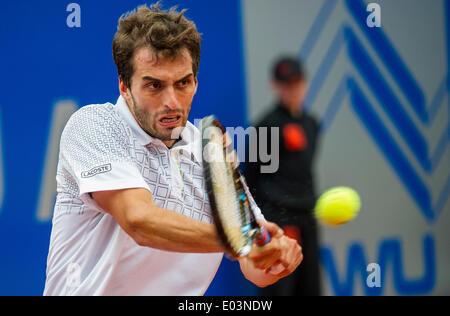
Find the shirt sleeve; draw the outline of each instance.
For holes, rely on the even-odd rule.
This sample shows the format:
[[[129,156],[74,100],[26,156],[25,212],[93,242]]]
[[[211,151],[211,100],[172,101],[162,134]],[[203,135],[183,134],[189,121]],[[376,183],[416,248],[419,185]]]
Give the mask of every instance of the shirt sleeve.
[[[61,136],[60,149],[60,162],[74,178],[78,184],[80,197],[85,201],[87,193],[130,188],[148,188],[148,187],[137,166],[134,151],[134,139],[129,129],[114,110],[112,105],[108,107],[103,105],[92,105],[83,108],[76,112],[69,120]]]

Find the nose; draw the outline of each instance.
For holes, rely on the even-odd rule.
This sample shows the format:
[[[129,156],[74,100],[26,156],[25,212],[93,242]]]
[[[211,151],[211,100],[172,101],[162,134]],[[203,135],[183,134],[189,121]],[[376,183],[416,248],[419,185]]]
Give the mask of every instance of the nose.
[[[176,93],[174,87],[167,87],[163,97],[163,101],[164,107],[170,110],[175,110],[180,108],[180,104],[177,98]]]

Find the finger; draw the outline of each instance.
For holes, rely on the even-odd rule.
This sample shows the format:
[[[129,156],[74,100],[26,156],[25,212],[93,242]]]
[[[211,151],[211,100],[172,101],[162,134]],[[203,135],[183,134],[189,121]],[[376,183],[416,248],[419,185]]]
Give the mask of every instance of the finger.
[[[296,270],[303,260],[303,254],[301,248],[302,247],[296,247],[296,249],[294,249],[291,255],[290,261],[291,263],[287,269],[289,272],[290,270],[289,274],[290,274]]]
[[[296,258],[295,260],[291,261],[289,265],[277,275],[278,277],[282,278],[287,276],[291,274],[295,271],[298,266],[299,262]]]
[[[276,271],[273,270],[272,274],[276,275],[281,278],[286,276],[292,273],[296,269],[303,259],[302,251],[301,247],[297,244],[295,240],[286,237],[286,243],[288,243],[287,250],[286,252],[280,261],[280,264],[283,265],[284,269],[280,269]]]
[[[284,235],[284,231],[275,223],[274,222],[262,221],[258,221],[258,223],[266,229],[267,229],[271,236],[274,237],[280,237]]]
[[[252,261],[255,267],[256,268],[266,270],[264,269],[269,269],[273,266],[279,262],[280,255],[278,253],[274,252],[273,254],[267,255],[266,256],[254,259]]]
[[[268,269],[265,270],[266,274],[269,273],[276,276],[285,271],[286,269],[281,262],[277,261],[279,262],[274,263],[276,264],[272,266]]]
[[[278,260],[275,258],[271,259],[268,259],[260,261],[253,261],[253,263],[254,267],[260,270],[263,270],[270,271],[271,268],[276,264]],[[284,267],[283,268],[284,270]]]
[[[269,243],[263,246],[253,246],[251,251],[248,255],[248,258],[252,261],[254,266],[259,269],[266,269],[275,264],[280,258],[282,254],[281,244],[279,238],[273,238]]]

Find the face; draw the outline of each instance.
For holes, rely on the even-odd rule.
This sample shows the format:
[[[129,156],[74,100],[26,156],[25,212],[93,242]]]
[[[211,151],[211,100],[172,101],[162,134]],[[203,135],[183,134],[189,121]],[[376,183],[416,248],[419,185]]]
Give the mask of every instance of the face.
[[[150,48],[141,48],[135,52],[134,59],[134,73],[131,79],[130,88],[126,87],[122,80],[119,80],[119,86],[121,94],[125,99],[137,122],[144,131],[151,136],[159,139],[164,142],[167,146],[171,146],[175,141],[172,137],[172,133],[175,128],[185,126],[189,115],[193,98],[197,90],[197,80],[194,76],[192,66],[192,59],[187,49],[183,50],[181,54],[175,59],[169,58],[157,58]]]
[[[300,78],[294,78],[287,82],[283,83],[274,82],[273,85],[275,92],[285,107],[292,112],[301,111],[301,107],[304,100],[306,96],[308,85],[306,80],[299,77]]]

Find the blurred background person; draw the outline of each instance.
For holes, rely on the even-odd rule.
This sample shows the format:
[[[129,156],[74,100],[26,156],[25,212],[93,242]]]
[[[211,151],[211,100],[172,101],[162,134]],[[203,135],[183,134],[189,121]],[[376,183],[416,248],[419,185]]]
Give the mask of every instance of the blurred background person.
[[[284,229],[286,234],[297,240],[303,249],[304,257],[302,265],[290,276],[271,286],[262,289],[261,295],[308,295],[315,296],[320,295],[319,258],[319,248],[318,227],[312,211],[315,205],[316,197],[313,169],[316,153],[319,131],[317,120],[303,110],[303,104],[308,88],[308,81],[302,63],[294,57],[285,56],[278,59],[273,66],[272,73],[271,86],[277,99],[275,106],[256,126],[257,134],[251,141],[257,141],[260,147],[263,141],[270,156],[278,155],[279,167],[274,173],[261,171],[262,162],[258,154],[258,161],[254,162],[247,158],[246,173],[248,181],[256,200],[264,211],[267,219],[276,222]],[[278,130],[279,137],[272,138],[275,126]],[[267,134],[261,132],[265,127]],[[277,140],[278,144],[270,143]],[[279,153],[271,152],[278,149]]]

